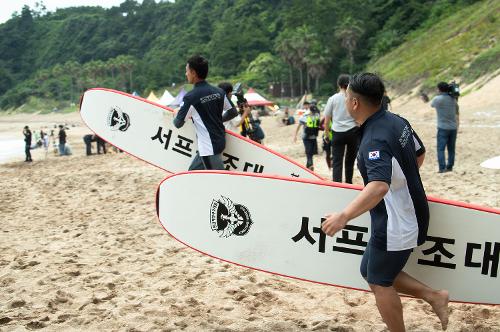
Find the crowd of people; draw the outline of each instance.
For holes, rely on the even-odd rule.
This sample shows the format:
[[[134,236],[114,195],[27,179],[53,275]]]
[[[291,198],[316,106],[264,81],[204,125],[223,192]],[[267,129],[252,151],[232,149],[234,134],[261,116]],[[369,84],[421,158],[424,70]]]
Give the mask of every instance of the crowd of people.
[[[51,142],[54,149],[54,154],[61,156],[67,156],[72,154],[71,148],[69,144],[67,144],[67,137],[66,130],[69,128],[65,125],[59,124],[61,125],[54,125],[54,129],[51,129],[49,135],[47,127],[43,127],[38,131],[33,131],[33,133],[27,124],[23,129],[23,133],[25,145],[25,162],[32,162],[31,150],[44,147],[45,152],[45,159],[49,152],[49,147]],[[55,133],[58,129],[57,138]]]
[[[302,127],[302,138],[306,159],[306,167],[314,171],[314,155],[319,154],[317,141],[321,134],[326,162],[332,173],[331,179],[336,182],[352,183],[354,166],[359,147],[361,131],[359,125],[347,110],[346,105],[346,91],[351,79],[349,75],[342,74],[337,78],[337,91],[328,100],[323,111],[319,111],[316,100],[307,101],[303,103],[303,112],[299,118],[293,141],[297,142],[297,136]],[[437,95],[432,99],[430,106],[435,109],[437,116],[437,143],[438,173],[452,172],[455,158],[455,146],[459,124],[459,115],[458,96],[450,93],[451,86],[445,82],[439,82],[437,86]],[[392,111],[391,101],[385,90],[378,109],[388,112]],[[281,120],[284,125],[291,125],[295,123],[295,119],[287,108]],[[418,136],[414,135],[417,141]]]

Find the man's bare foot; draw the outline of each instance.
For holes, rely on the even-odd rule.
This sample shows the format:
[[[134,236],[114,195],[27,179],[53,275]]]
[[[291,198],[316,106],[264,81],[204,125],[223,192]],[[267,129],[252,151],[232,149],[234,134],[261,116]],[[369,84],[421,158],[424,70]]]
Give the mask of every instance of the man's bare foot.
[[[448,305],[449,299],[449,295],[448,291],[444,290],[439,290],[441,291],[436,291],[433,297],[429,302],[431,305],[434,311],[440,320],[441,321],[442,329],[446,331],[448,324],[449,312]]]

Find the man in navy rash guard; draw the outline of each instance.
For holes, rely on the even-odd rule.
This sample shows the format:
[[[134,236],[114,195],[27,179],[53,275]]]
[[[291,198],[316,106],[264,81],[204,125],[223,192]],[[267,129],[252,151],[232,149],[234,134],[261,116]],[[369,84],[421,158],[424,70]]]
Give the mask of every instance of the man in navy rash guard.
[[[347,89],[345,101],[348,112],[360,126],[361,140],[357,157],[359,170],[363,178],[365,186],[358,196],[339,213],[326,214],[322,229],[327,235],[332,236],[345,227],[348,222],[370,210],[371,224],[371,236],[363,256],[360,269],[362,275],[367,281],[375,296],[377,307],[390,332],[405,330],[402,307],[398,292],[410,295],[424,300],[430,304],[440,320],[443,330],[447,329],[448,319],[448,292],[444,290],[434,290],[402,271],[413,249],[425,242],[429,220],[429,209],[424,189],[419,172],[419,167],[423,160],[423,144],[414,133],[408,121],[380,107],[385,88],[379,77],[369,72],[352,76]]]
[[[222,121],[227,121],[234,117],[238,114],[232,103],[228,100],[225,93],[221,89],[208,84],[205,80],[208,73],[208,60],[196,54],[187,60],[186,69],[186,75],[188,82],[194,85],[194,88],[184,96],[182,104],[173,121],[175,127],[179,128],[183,126],[186,119],[191,118],[195,127],[198,143],[198,150],[195,157],[190,165],[189,170],[193,170],[214,169],[223,170],[224,166],[221,155],[225,147],[225,129]]]

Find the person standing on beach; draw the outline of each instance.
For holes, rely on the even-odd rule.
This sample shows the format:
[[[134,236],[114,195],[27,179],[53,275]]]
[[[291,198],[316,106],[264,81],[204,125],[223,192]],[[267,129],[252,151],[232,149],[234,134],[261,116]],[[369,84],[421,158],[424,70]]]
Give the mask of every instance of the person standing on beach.
[[[349,83],[349,75],[342,74],[338,77],[337,84],[339,91],[328,99],[324,114],[325,118],[325,123],[331,122],[332,137],[331,140],[332,162],[332,180],[338,182],[342,182],[343,164],[345,169],[345,183],[352,183],[354,164],[358,148],[359,140],[359,130],[358,126],[346,109],[345,96],[347,87]],[[323,139],[327,141],[330,139],[326,130],[325,130]]]
[[[32,133],[29,128],[28,126],[25,126],[23,130],[25,145],[25,156],[26,154],[25,162],[32,162],[32,159],[30,151],[31,147],[32,139]]]
[[[195,55],[187,60],[186,69],[186,75],[188,82],[194,85],[193,89],[184,96],[180,109],[176,114],[174,118],[173,123],[176,128],[181,128],[184,124],[186,119],[190,117],[193,121],[198,141],[198,150],[188,170],[218,169],[223,171],[224,165],[222,159],[222,153],[225,147],[225,129],[223,123],[223,113],[235,107],[229,101],[224,91],[207,83],[205,79],[207,78],[209,68],[207,60],[201,56]],[[236,109],[234,111],[230,113],[236,113]]]
[[[455,157],[455,148],[459,118],[459,110],[457,102],[449,93],[450,91],[450,86],[445,82],[440,82],[437,86],[439,94],[432,99],[431,103],[431,107],[435,108],[437,113],[437,150],[438,164],[439,168],[438,173],[450,172],[453,169]],[[445,147],[448,151],[448,159],[446,162],[445,153]]]
[[[66,133],[63,125],[59,125],[59,131],[58,135],[59,141],[59,155],[61,156],[65,155],[66,134]]]
[[[298,133],[301,127],[304,126],[302,137],[303,142],[305,150],[306,158],[306,167],[314,172],[313,156],[318,153],[317,137],[319,132],[320,120],[320,113],[318,107],[311,107],[311,104],[307,101],[303,103],[305,111],[304,115],[300,119],[294,135],[294,142],[296,142]]]
[[[246,118],[250,115],[251,109],[248,104],[242,105],[243,111],[240,116],[239,112],[236,112],[233,118],[232,114],[230,120],[225,119],[227,113],[234,112],[233,110],[235,110],[234,105],[231,101],[232,96],[233,88],[232,84],[228,82],[222,82],[217,86],[224,91],[228,100],[234,107],[230,109],[223,114],[223,120],[225,129],[229,130],[241,135],[241,127]]]
[[[346,106],[348,111],[361,127],[361,139],[358,156],[358,168],[363,178],[365,186],[359,195],[339,213],[327,214],[321,228],[328,236],[332,236],[344,228],[349,221],[368,211],[371,217],[371,236],[363,256],[360,269],[362,275],[368,283],[375,296],[377,307],[382,318],[390,331],[405,331],[402,306],[398,292],[406,294],[422,299],[431,305],[441,322],[442,329],[446,330],[448,323],[448,292],[444,290],[434,290],[402,271],[413,249],[425,242],[429,221],[429,208],[423,185],[420,177],[416,151],[418,151],[410,123],[406,120],[381,108],[381,101],[385,88],[380,78],[374,74],[365,73],[352,76],[346,91]]]

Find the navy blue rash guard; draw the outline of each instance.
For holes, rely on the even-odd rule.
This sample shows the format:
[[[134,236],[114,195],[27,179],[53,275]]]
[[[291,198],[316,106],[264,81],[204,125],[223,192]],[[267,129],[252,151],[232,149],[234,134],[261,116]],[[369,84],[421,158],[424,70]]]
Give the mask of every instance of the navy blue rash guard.
[[[366,186],[371,181],[383,181],[389,185],[389,190],[382,201],[370,210],[372,235],[370,241],[373,246],[386,251],[400,251],[413,248],[425,242],[429,221],[429,209],[424,189],[418,169],[416,157],[424,153],[425,149],[421,141],[413,131],[408,121],[399,116],[384,110],[380,110],[367,119],[361,127],[362,135],[357,160],[359,169]]]
[[[213,86],[204,81],[200,81],[194,85],[193,89],[185,95],[180,109],[173,121],[174,125],[178,128],[182,127],[185,123],[185,119],[191,117],[195,127],[198,141],[198,150],[200,156],[208,156],[221,154],[225,147],[225,129],[223,125],[222,115],[224,111],[229,110],[234,107],[229,101],[222,89]]]

